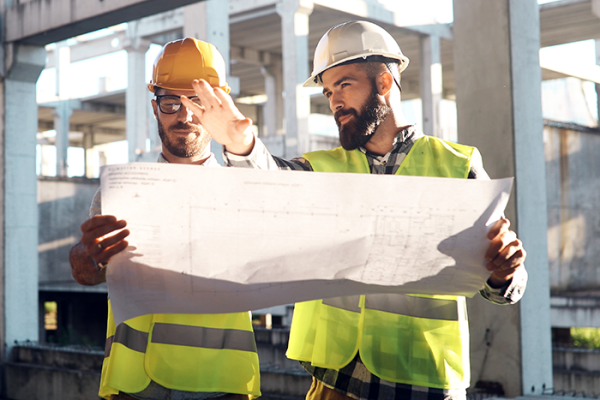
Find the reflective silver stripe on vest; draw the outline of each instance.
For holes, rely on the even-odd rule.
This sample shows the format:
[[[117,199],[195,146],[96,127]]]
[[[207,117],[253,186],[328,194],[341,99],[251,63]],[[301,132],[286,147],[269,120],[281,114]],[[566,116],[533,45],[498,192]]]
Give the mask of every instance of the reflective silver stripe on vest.
[[[353,296],[347,296],[324,299],[323,298],[322,303],[326,305],[342,309],[351,312],[360,313],[361,311],[359,304],[360,304],[360,295],[355,295]]]
[[[155,343],[194,347],[217,349],[227,349],[256,352],[256,344],[253,332],[249,331],[232,329],[222,329],[161,323],[155,323],[152,335],[152,342]]]
[[[113,343],[119,343],[134,351],[145,353],[148,340],[148,333],[137,330],[124,323],[120,323],[117,327],[114,335],[107,338],[105,345],[105,357],[109,357]]]
[[[365,308],[397,314],[430,319],[449,320],[453,321],[466,320],[466,311],[460,308],[465,308],[465,301],[460,298],[456,300],[447,300],[423,297],[418,297],[400,294],[374,294],[372,295],[367,295],[365,301]]]

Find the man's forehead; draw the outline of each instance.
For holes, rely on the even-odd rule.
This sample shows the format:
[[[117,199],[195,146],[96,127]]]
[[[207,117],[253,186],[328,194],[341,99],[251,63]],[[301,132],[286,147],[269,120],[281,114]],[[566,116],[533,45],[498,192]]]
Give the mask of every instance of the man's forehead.
[[[334,84],[340,79],[344,77],[356,78],[365,77],[367,76],[366,72],[363,66],[356,63],[351,63],[353,64],[348,64],[336,66],[328,69],[321,74],[321,79],[324,86],[327,84]]]

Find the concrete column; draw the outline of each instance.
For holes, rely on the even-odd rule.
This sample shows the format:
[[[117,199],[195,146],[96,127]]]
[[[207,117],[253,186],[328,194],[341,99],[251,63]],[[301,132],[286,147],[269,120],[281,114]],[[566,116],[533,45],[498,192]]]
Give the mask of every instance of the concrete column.
[[[46,52],[44,48],[30,45],[5,44],[7,72],[4,82],[3,111],[3,136],[4,140],[1,153],[4,185],[3,208],[3,251],[2,263],[4,280],[3,313],[4,328],[0,333],[8,355],[15,341],[38,340],[38,229],[36,158],[37,126],[36,82],[46,63]]]
[[[155,118],[150,106],[152,98],[155,96],[149,90],[146,94],[146,101],[149,106],[149,111],[147,119],[148,133],[148,137],[149,139],[147,149],[152,155],[153,159],[152,161],[156,161],[158,154],[162,152],[161,141],[158,134],[158,124]]]
[[[275,79],[276,98],[276,134],[281,135],[285,135],[285,121],[284,90],[283,69],[283,65],[281,59],[276,61],[272,62],[270,70],[273,75]]]
[[[310,97],[302,85],[310,75],[309,66],[310,55],[308,49],[309,18],[314,6],[311,0],[280,0],[277,4],[277,10],[281,17],[282,23],[283,74],[285,98],[284,102],[285,112],[286,158],[292,158],[300,155],[304,152],[309,150],[308,119],[310,112]]]
[[[536,0],[454,0],[454,53],[459,142],[477,146],[482,152],[485,165],[492,178],[515,176],[515,184],[507,214],[528,252],[527,265],[529,280],[527,291],[518,306],[496,307],[478,299],[469,302],[470,310],[473,385],[479,380],[500,382],[504,388],[506,397],[535,394],[542,394],[544,390],[552,387],[552,363],[549,284],[547,250],[547,215],[541,98],[541,72],[539,66],[540,29],[539,22],[539,7]]]
[[[206,0],[206,1],[190,5],[184,7],[184,20],[183,35],[186,37],[193,37],[211,43],[216,46],[224,58],[227,70],[227,81],[231,89],[231,95],[235,98],[240,92],[239,78],[230,76],[230,50],[229,27],[229,0]],[[222,146],[214,140],[211,143],[211,150],[222,165]]]
[[[56,88],[55,86],[56,96],[60,99],[70,99],[70,89],[69,85],[71,81],[70,74],[70,48],[67,43],[67,41],[63,41],[56,43],[54,54],[55,61],[54,59],[56,81]]]
[[[600,127],[600,86],[599,84],[595,84],[595,88],[597,96],[597,126]],[[600,65],[600,39],[595,39],[596,64],[596,65]]]
[[[94,141],[94,133],[91,125],[86,132],[84,132],[83,142],[84,154],[84,173],[87,178],[94,178],[93,158],[92,160],[93,153]]]
[[[56,153],[56,175],[59,176],[66,177],[68,168],[67,161],[67,155],[69,143],[70,119],[73,111],[69,100],[58,101],[57,106],[53,109],[54,121],[54,126],[56,133],[55,141]]]
[[[442,82],[442,70],[441,57],[440,38],[436,36],[425,36],[420,38],[421,49],[420,89],[422,102],[423,128],[423,132],[428,135],[432,135],[441,138],[440,109],[443,89]]]
[[[265,84],[265,93],[267,96],[267,101],[263,106],[263,126],[262,130],[264,136],[273,136],[276,134],[277,126],[277,103],[278,99],[276,87],[276,78],[270,73],[270,68],[263,66],[261,69]]]
[[[128,143],[128,160],[131,162],[139,160],[140,156],[146,149],[146,140],[148,136],[148,116],[150,112],[150,103],[146,100],[148,96],[147,82],[145,82],[145,55],[149,47],[150,42],[141,38],[137,34],[138,21],[128,22],[127,33],[127,41],[123,47],[127,52],[128,83],[126,90],[126,135]]]

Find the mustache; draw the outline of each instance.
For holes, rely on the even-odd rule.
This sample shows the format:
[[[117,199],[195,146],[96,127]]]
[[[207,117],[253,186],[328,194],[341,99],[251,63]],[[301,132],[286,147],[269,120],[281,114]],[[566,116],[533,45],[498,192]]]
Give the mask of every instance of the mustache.
[[[339,127],[339,118],[346,115],[354,115],[352,116],[358,117],[358,114],[356,110],[352,108],[348,108],[350,109],[341,109],[335,112],[334,114],[334,118],[335,120]]]
[[[174,124],[169,127],[170,130],[187,130],[195,132],[201,132],[201,130],[199,127],[195,126],[179,121],[178,122]]]

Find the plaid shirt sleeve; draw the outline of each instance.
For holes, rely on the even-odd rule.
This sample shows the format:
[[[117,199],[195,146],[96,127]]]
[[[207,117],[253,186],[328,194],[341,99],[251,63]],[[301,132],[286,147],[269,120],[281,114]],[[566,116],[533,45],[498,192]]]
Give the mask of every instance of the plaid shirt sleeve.
[[[309,162],[303,158],[296,158],[288,161],[271,155],[267,148],[259,138],[255,137],[255,143],[251,153],[245,156],[241,156],[230,153],[224,149],[223,152],[224,165],[227,167],[250,168],[265,170],[290,170],[313,171]]]

